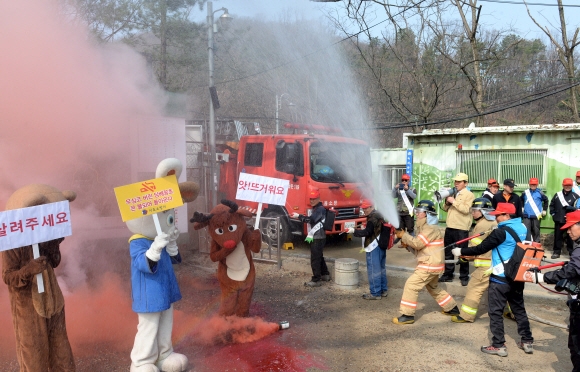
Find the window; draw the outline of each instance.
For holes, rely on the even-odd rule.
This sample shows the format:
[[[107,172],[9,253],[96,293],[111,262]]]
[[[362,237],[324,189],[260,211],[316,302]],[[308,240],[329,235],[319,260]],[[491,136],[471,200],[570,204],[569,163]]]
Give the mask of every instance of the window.
[[[297,176],[304,176],[304,164],[303,147],[301,143],[297,142],[291,143],[280,140],[276,146],[276,150],[275,169],[278,171],[293,174]]]
[[[379,187],[381,192],[390,192],[396,184],[400,182],[402,175],[406,173],[406,165],[396,165],[394,166],[383,166],[379,168],[380,174],[380,183]]]
[[[261,167],[262,165],[264,143],[247,143],[246,146],[244,158],[244,166],[252,166]]]
[[[545,188],[545,175],[547,150],[472,150],[464,151],[457,151],[457,163],[459,167],[459,171],[465,173],[469,176],[469,187],[486,189],[488,178],[495,178],[501,184],[504,179],[511,178],[515,180],[516,185],[521,186],[525,188],[532,177],[538,178],[540,188]]]

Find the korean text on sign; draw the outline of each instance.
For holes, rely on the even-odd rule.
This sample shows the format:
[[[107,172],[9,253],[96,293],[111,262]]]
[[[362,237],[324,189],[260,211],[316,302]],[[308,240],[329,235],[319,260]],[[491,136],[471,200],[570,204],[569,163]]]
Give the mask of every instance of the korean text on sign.
[[[69,201],[63,201],[37,206],[0,212],[0,251],[17,248],[52,240],[72,235],[72,230],[69,205]]]
[[[175,175],[164,177],[146,181],[118,187],[114,189],[117,200],[123,221],[127,221],[181,206],[183,203]]]
[[[237,187],[236,199],[279,205],[285,205],[285,203],[289,187],[289,181],[281,179],[254,175],[246,173],[240,173],[240,175]]]

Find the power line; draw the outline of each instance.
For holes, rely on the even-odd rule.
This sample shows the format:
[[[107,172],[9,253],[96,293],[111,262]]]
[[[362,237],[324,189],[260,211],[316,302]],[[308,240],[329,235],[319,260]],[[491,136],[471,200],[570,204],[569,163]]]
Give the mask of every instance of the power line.
[[[531,3],[525,2],[527,3],[515,1],[501,0],[477,0],[482,2],[499,3],[513,4],[522,5],[543,6],[559,6],[559,4],[547,3]],[[568,5],[562,4],[563,7],[579,7],[580,9],[580,5]]]
[[[424,123],[393,123],[375,127],[360,128],[350,128],[347,130],[369,130],[384,129],[401,128],[417,126],[427,126],[463,120],[482,116],[486,116],[495,113],[530,103],[564,91],[576,86],[580,85],[580,82],[568,85],[553,92],[547,93],[526,101],[491,110],[478,114],[474,114],[462,117],[445,119]]]

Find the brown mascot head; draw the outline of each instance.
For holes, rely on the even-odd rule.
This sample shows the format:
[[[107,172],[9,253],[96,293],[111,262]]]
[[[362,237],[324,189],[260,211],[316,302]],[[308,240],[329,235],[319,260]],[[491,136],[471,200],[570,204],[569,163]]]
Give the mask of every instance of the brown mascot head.
[[[32,184],[20,188],[11,195],[6,204],[5,210],[11,210],[35,206],[57,202],[68,200],[70,203],[76,199],[76,193],[72,191],[60,191],[54,187],[42,184]]]
[[[194,223],[194,229],[197,230],[207,227],[210,235],[215,242],[220,246],[229,250],[233,250],[242,239],[243,235],[248,229],[244,217],[252,217],[252,213],[245,209],[239,209],[235,202],[223,199],[221,204],[213,208],[210,214],[206,214],[195,212],[193,218],[190,219],[190,222]]]

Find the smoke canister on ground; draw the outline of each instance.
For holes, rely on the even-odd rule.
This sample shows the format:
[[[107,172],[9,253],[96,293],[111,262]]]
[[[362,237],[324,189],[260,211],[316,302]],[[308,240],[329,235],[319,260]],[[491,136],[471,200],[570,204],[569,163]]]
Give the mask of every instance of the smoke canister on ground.
[[[279,330],[281,330],[288,329],[289,327],[289,322],[287,321],[283,321],[279,322]]]

